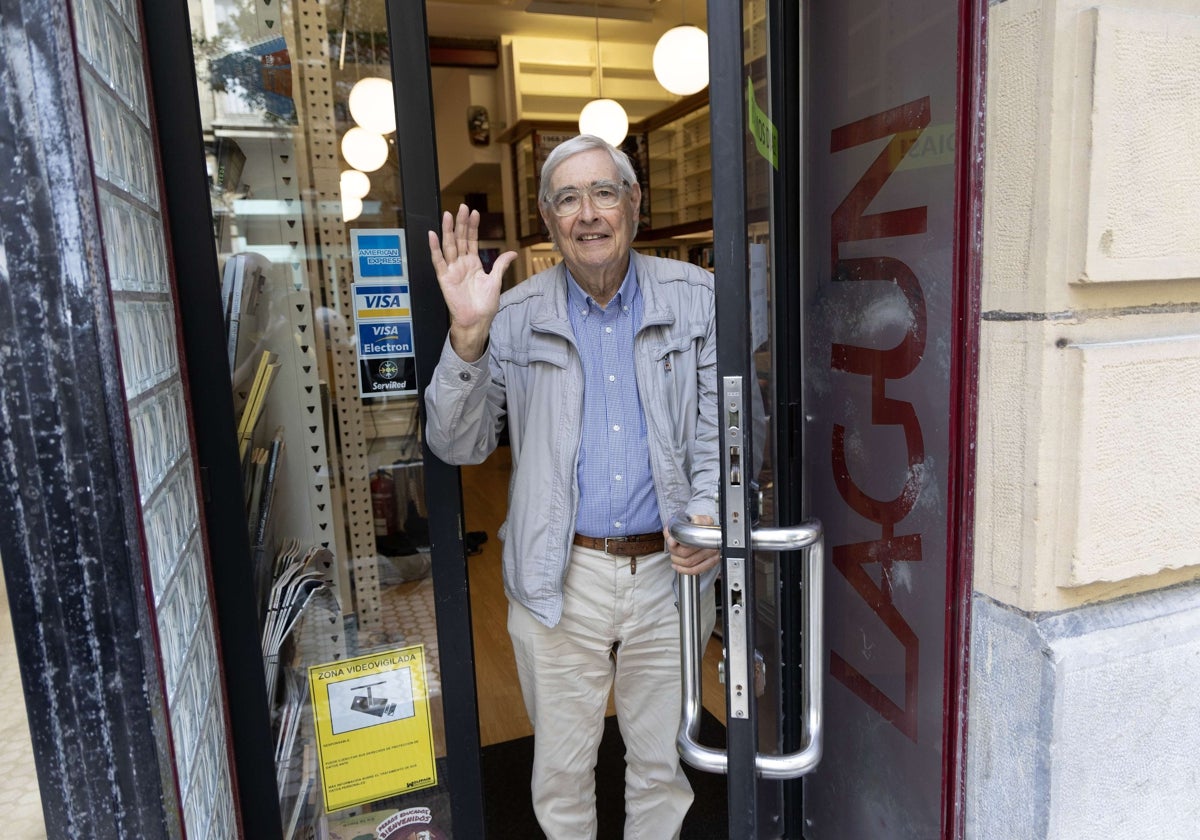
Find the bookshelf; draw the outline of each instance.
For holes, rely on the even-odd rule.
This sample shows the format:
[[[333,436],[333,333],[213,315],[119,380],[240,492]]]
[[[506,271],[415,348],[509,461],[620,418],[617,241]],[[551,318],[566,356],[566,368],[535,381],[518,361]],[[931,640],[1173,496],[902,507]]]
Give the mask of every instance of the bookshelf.
[[[709,107],[705,105],[697,110],[684,115],[648,132],[650,167],[651,225],[656,230],[667,229],[690,223],[705,222],[711,227],[712,207],[712,182],[709,119]]]
[[[251,550],[253,584],[261,632],[260,638],[276,752],[275,759],[281,810],[291,838],[311,808],[316,770],[311,746],[313,739],[304,669],[309,663],[331,661],[345,656],[346,640],[340,629],[343,594],[349,590],[344,564],[334,563],[338,545],[333,489],[326,449],[326,390],[318,375],[318,349],[310,295],[293,263],[278,263],[255,251],[230,254],[223,269],[222,289],[240,457],[242,461],[247,524]]]
[[[232,383],[235,410],[239,415],[239,449],[244,461],[253,449],[267,448],[278,435],[280,450],[275,489],[278,498],[264,534],[269,555],[285,536],[336,552],[323,404],[325,388],[319,380],[310,294],[295,284],[291,265],[275,263],[254,251],[231,255],[226,263],[235,263],[235,273],[253,281],[241,288],[241,310],[232,357],[234,361]],[[342,584],[336,579],[331,583],[339,597]],[[234,328],[231,321],[226,332],[232,337]]]

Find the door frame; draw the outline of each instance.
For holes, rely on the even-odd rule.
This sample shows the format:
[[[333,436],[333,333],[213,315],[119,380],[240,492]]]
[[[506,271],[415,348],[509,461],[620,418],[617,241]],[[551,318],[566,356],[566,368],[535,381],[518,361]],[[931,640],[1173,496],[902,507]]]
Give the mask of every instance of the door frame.
[[[955,343],[967,350],[954,359],[952,406],[953,452],[947,640],[947,681],[943,836],[961,836],[971,566],[974,475],[970,444],[975,435],[980,257],[971,234],[980,226],[982,179],[982,113],[985,57],[986,4],[979,0],[960,0],[960,41],[958,135],[962,150],[956,162],[959,231],[954,262],[959,278]],[[146,40],[159,146],[172,152],[162,155],[166,207],[178,278],[181,315],[189,359],[212,358],[203,340],[216,310],[216,288],[192,278],[216,276],[207,218],[196,221],[208,207],[201,137],[186,8],[182,3],[143,3],[145,27],[159,36]],[[443,663],[456,663],[443,677],[447,746],[447,782],[452,792],[454,828],[474,827],[483,837],[483,802],[473,647],[463,534],[459,472],[426,452],[426,489],[440,503],[429,506],[439,640]],[[230,569],[247,552],[238,504],[223,514],[219,502],[229,494],[207,492],[205,510],[213,572],[240,800],[248,836],[276,837],[277,813],[253,805],[276,795],[260,660],[234,641],[255,615]],[[407,229],[411,234],[439,228],[440,207],[424,4],[387,0],[393,71],[398,113],[425,115],[424,120],[400,120],[397,132]],[[222,440],[224,419],[232,412],[231,397],[219,373],[197,364],[187,369],[204,487],[225,487],[230,469],[237,470],[231,439]],[[715,171],[737,173],[744,194],[744,72],[739,35],[736,51],[710,47],[712,115],[738,113],[734,131],[712,119]],[[799,225],[801,186],[778,181],[799,170],[803,127],[796,91],[785,83],[773,87],[772,109],[784,137],[800,141],[780,144],[776,191],[776,230],[788,230]],[[410,235],[414,305],[428,310],[428,316],[413,320],[417,348],[439,349],[448,324],[427,250]],[[744,289],[746,205],[714,202],[714,240],[717,275]],[[804,58],[786,45],[806,14],[800,4],[769,0],[771,52],[782,68],[776,79],[803,81]],[[802,414],[798,381],[780,378],[775,413],[780,418],[777,456],[799,463]],[[709,0],[709,32],[741,32],[741,5]],[[803,325],[786,319],[784,305],[777,307],[777,339],[799,348]],[[779,498],[781,518],[800,519],[803,490],[789,487]],[[783,236],[772,254],[778,277],[800,271]],[[798,785],[787,783],[785,826],[801,826]],[[746,324],[742,317],[718,330],[718,353],[726,341],[744,343]],[[738,772],[730,796],[754,799],[753,753],[749,773]],[[785,721],[799,720],[796,686],[784,685]],[[418,382],[428,382],[437,355],[418,350]],[[783,563],[780,572],[784,589],[793,589],[798,571]],[[747,754],[735,750],[730,756],[731,784]],[[795,613],[783,625],[785,639],[793,638],[800,617]],[[795,748],[798,732],[785,729],[785,749]],[[718,137],[731,144],[718,162]],[[216,558],[235,560],[219,566]],[[211,276],[201,270],[210,261]]]
[[[792,364],[775,366],[774,439],[772,443],[777,475],[777,522],[800,523],[806,516],[807,490],[803,483],[804,425],[803,391],[805,322],[801,315],[803,299],[801,284],[785,282],[787,278],[799,278],[803,269],[804,238],[773,237],[772,266],[773,333],[777,358],[792,359]],[[767,0],[768,46],[772,71],[770,112],[784,141],[778,145],[779,167],[774,173],[772,229],[778,231],[802,231],[804,216],[803,191],[803,163],[806,146],[803,116],[807,77],[804,60],[803,37],[807,4],[778,0]],[[789,753],[803,748],[803,683],[804,617],[801,605],[803,574],[799,559],[779,563],[779,593],[792,593],[792,597],[779,599],[781,646],[782,750]],[[802,837],[803,817],[803,779],[782,782],[782,821],[784,837]]]
[[[437,459],[422,439],[423,452],[428,515],[445,723],[447,782],[451,792],[452,825],[456,836],[485,838],[479,723],[467,559],[463,540],[464,524],[460,470]],[[396,137],[407,240],[420,413],[424,427],[424,387],[431,379],[450,325],[424,232],[440,230],[441,206],[425,1],[386,0],[392,76],[394,95],[398,118]]]
[[[254,600],[251,555],[242,495],[242,479],[235,432],[236,425],[219,290],[219,271],[213,239],[211,203],[205,176],[206,162],[188,9],[186,3],[145,1],[141,3],[152,110],[163,185],[162,197],[185,357],[183,362],[203,504],[204,537],[208,550],[227,719],[230,727],[233,772],[244,837],[282,838],[283,826],[279,807],[262,808],[262,802],[279,802],[267,691],[260,645],[244,643],[259,636],[258,610]]]
[[[743,2],[708,0],[710,133],[713,180],[713,220],[716,311],[718,414],[724,414],[726,377],[740,377],[746,392],[753,386],[749,317],[746,186],[745,69],[743,54]],[[758,743],[758,713],[755,691],[748,691],[740,702],[745,705],[745,717],[726,715],[728,830],[729,838],[755,838],[758,830],[758,780],[755,765]],[[740,527],[733,527],[730,511],[751,511],[751,482],[741,481],[739,494],[726,483],[726,465],[721,458],[722,574],[717,585],[727,587],[735,568],[749,616],[755,615],[755,585],[750,516],[740,516]],[[743,638],[746,652],[756,649],[756,622],[748,618],[734,638]],[[737,442],[748,452],[754,452],[753,424],[745,422],[743,439]],[[725,453],[730,445],[726,424],[718,422],[719,452]],[[730,609],[722,610],[723,638],[730,643]],[[726,709],[733,708],[732,679],[726,679]]]
[[[981,317],[983,202],[985,150],[986,56],[988,3],[984,0],[959,0],[957,107],[955,177],[956,233],[954,238],[953,271],[957,279],[952,346],[960,349],[951,356],[949,522],[947,545],[946,687],[944,741],[942,838],[964,837],[969,674],[974,558],[974,534],[980,333]]]
[[[803,321],[797,315],[802,299],[800,285],[786,280],[798,277],[803,263],[802,240],[786,233],[801,228],[803,140],[802,99],[804,78],[800,44],[805,8],[785,0],[768,0],[766,6],[767,52],[764,68],[747,64],[743,50],[743,4],[710,1],[708,12],[715,254],[716,258],[718,377],[724,389],[725,376],[741,376],[745,393],[757,389],[750,312],[747,229],[751,219],[747,204],[748,128],[747,79],[766,73],[769,120],[778,133],[774,139],[777,164],[770,169],[770,272],[772,317],[770,347],[774,388],[769,430],[775,485],[775,526],[802,522],[806,495],[802,483],[802,375]],[[785,754],[800,750],[805,739],[802,686],[804,649],[803,568],[799,551],[779,557],[776,599],[780,650],[778,673],[767,676],[780,682],[780,709],[761,709],[752,696],[741,701],[749,707],[746,719],[727,717],[729,837],[756,837],[762,824],[775,818],[782,837],[800,836],[802,829],[801,780],[759,780],[756,764],[761,714],[778,714],[779,750]],[[732,516],[723,513],[726,572],[731,558],[745,569],[739,581],[748,605],[755,603],[753,557],[750,516],[742,518],[742,528],[731,528]],[[743,483],[739,500],[726,498],[730,488],[722,481],[722,510],[754,511],[753,486]],[[747,651],[756,650],[756,622],[748,619],[744,631]],[[756,451],[753,424],[745,423],[742,443],[747,451]],[[720,429],[722,453],[728,448],[724,423]],[[778,808],[778,813],[766,813],[763,808]],[[726,640],[730,637],[726,613]]]

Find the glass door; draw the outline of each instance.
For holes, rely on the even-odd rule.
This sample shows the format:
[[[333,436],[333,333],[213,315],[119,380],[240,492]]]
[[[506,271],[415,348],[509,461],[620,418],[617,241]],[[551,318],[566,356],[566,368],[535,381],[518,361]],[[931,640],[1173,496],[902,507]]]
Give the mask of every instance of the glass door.
[[[687,763],[728,776],[729,838],[801,837],[798,779],[815,767],[821,756],[820,660],[822,541],[820,522],[805,518],[800,466],[801,320],[799,316],[800,208],[799,51],[801,16],[795,3],[751,2],[736,4],[710,1],[708,9],[719,394],[723,486],[721,528],[675,525],[681,541],[721,546],[724,562],[717,586],[722,619],[728,748],[723,752],[695,741],[694,711],[698,689],[691,581],[683,580],[685,711],[679,746]]]
[[[959,511],[963,458],[973,458],[954,389],[973,348],[962,332],[966,277],[955,261],[978,246],[963,200],[962,167],[983,158],[966,131],[978,113],[964,103],[971,46],[965,35],[986,4],[942,0],[859,0],[809,3],[805,49],[813,79],[804,114],[811,147],[805,161],[808,216],[804,279],[806,394],[811,394],[804,473],[815,512],[826,526],[828,547],[826,651],[826,758],[804,782],[805,836],[815,840],[953,837],[957,780],[955,739],[964,709],[958,705],[963,687],[955,662],[965,654],[961,607],[956,589],[959,530],[972,527]]]
[[[958,562],[961,465],[970,457],[960,443],[963,362],[973,351],[959,327],[967,292],[961,267],[974,245],[963,192],[978,137],[969,133],[975,113],[962,105],[981,71],[970,63],[977,44],[979,5],[951,0],[709,4],[714,212],[724,474],[722,545],[728,754],[718,755],[680,735],[685,756],[729,774],[730,837],[903,838],[955,836],[965,624],[954,585],[963,586]],[[821,595],[829,597],[828,621],[821,618]]]
[[[249,646],[261,648],[267,707],[263,720],[274,746],[275,778],[239,780],[257,792],[255,808],[276,797],[283,838],[410,836],[439,838],[483,836],[478,729],[458,471],[426,457],[418,421],[420,384],[438,356],[445,319],[424,240],[439,205],[424,5],[394,0],[208,0],[188,6],[209,191],[189,200],[211,203],[211,248],[180,269],[180,282],[204,287],[221,315],[210,364],[228,369],[239,478],[213,485],[214,494],[241,496],[241,522],[249,547],[246,583],[256,620]],[[196,405],[198,425],[231,420]],[[192,97],[158,107],[187,110]]]

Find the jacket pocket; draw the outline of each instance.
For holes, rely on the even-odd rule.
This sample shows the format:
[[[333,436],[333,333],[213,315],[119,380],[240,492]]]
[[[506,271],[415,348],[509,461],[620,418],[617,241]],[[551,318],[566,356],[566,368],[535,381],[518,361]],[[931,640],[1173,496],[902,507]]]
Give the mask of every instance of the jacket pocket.
[[[693,325],[692,328],[669,335],[662,343],[657,345],[654,350],[654,357],[661,365],[671,357],[687,353],[693,349],[698,341],[703,341],[706,332],[701,325]]]
[[[510,345],[497,348],[496,357],[503,364],[510,364],[522,367],[527,367],[540,363],[548,364],[560,369],[565,369],[568,364],[569,354],[564,341],[556,336],[552,339],[536,333],[519,345]]]
[[[679,391],[695,387],[698,365],[698,348],[704,337],[704,331],[698,329],[693,332],[677,333],[668,337],[666,341],[656,346],[652,354],[658,379],[670,405],[674,408],[678,407]]]

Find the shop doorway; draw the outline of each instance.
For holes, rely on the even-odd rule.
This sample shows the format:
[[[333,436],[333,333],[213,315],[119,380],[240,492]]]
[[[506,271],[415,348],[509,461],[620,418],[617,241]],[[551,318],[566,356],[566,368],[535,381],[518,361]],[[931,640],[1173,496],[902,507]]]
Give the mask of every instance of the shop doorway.
[[[471,612],[478,693],[485,823],[492,836],[518,836],[538,833],[529,798],[529,772],[532,754],[531,737],[506,628],[507,604],[501,587],[499,527],[504,518],[509,470],[508,448],[503,444],[483,465],[462,467],[463,523],[471,596]],[[619,836],[623,813],[623,750],[611,708],[597,774],[601,837]],[[701,801],[689,837],[711,836],[712,826],[726,823],[723,778],[697,775]],[[715,742],[723,739],[724,704],[717,676],[720,645],[716,642],[707,661],[708,701],[711,710],[705,712],[705,733]],[[495,206],[479,187],[454,193],[443,188],[447,178],[443,175],[441,200],[431,217],[430,227],[437,227],[437,211],[454,208],[461,199],[475,208],[482,197],[490,212]],[[449,123],[449,134],[459,126],[452,117],[444,124],[437,94],[432,99],[434,121],[440,126]],[[548,257],[544,247],[526,262],[526,276]],[[446,149],[437,149],[439,166]],[[425,107],[413,102],[410,111]]]
[[[955,614],[954,503],[950,488],[960,456],[953,436],[958,222],[958,45],[968,5],[947,0],[729,4],[712,0],[707,19],[714,73],[704,118],[707,149],[680,164],[706,167],[707,216],[677,206],[666,240],[708,232],[708,239],[639,243],[712,263],[717,268],[726,514],[721,540],[727,557],[721,638],[704,644],[702,745],[727,751],[717,799],[729,807],[698,836],[848,838],[952,836],[956,735],[946,724],[958,707],[961,618]],[[302,747],[277,780],[286,824],[294,830],[334,820],[359,829],[403,813],[453,837],[507,836],[489,808],[518,796],[487,775],[488,753],[529,736],[508,642],[498,562],[508,469],[503,448],[485,465],[458,470],[425,455],[419,435],[419,383],[428,381],[446,331],[445,313],[424,242],[446,201],[439,175],[439,90],[434,86],[425,6],[400,1],[297,3],[215,3],[212,24],[255,34],[235,44],[203,40],[205,83],[225,109],[210,137],[210,178],[219,192],[212,230],[229,275],[180,280],[218,285],[261,282],[276,292],[265,321],[291,359],[295,404],[277,409],[288,421],[297,507],[279,515],[338,557],[321,618],[354,634],[335,633],[292,660],[296,677],[315,666],[421,648],[427,729],[418,739],[437,774],[409,773],[405,790],[366,788],[350,799],[319,795],[317,736],[301,725],[288,749]],[[382,163],[363,163],[368,192],[343,178],[344,135],[370,118],[354,114],[349,92],[374,75],[392,82],[396,127],[367,133],[382,138]],[[796,528],[814,518],[823,524],[828,551],[819,570],[804,570],[810,546],[755,551],[751,528]],[[216,345],[251,386],[264,348]],[[814,770],[814,673],[826,683],[824,753]],[[354,712],[384,719],[377,686],[356,682],[347,700]],[[759,771],[760,755],[804,754],[798,776]],[[519,194],[520,159],[502,159],[505,201]],[[477,111],[454,118],[469,136],[483,130]],[[829,597],[824,621],[806,598],[816,587]],[[395,609],[428,618],[397,630]],[[805,649],[818,626],[827,640],[818,651]],[[272,697],[272,730],[288,719]],[[682,127],[669,113],[650,130]],[[533,250],[527,268],[554,257]],[[376,273],[399,263],[403,277]]]
[[[723,222],[739,232],[744,247],[729,251],[730,270],[741,255],[754,261],[754,270],[727,271],[732,288],[744,287],[731,299],[728,311],[740,310],[748,322],[753,313],[756,329],[730,349],[732,370],[740,353],[758,407],[759,439],[746,448],[758,447],[754,500],[766,523],[781,515],[799,516],[803,503],[795,467],[801,458],[791,428],[776,421],[782,416],[793,420],[800,366],[785,363],[800,356],[799,318],[788,308],[798,300],[797,291],[775,286],[775,277],[795,276],[800,250],[784,247],[789,237],[777,234],[785,223],[797,224],[798,179],[774,178],[780,161],[771,162],[771,153],[747,155],[741,145],[725,149],[727,171],[750,173],[726,189],[732,203],[752,208]],[[799,788],[776,779],[760,786],[753,783],[753,756],[760,743],[767,752],[782,752],[784,743],[812,741],[812,732],[785,731],[784,703],[793,704],[795,721],[803,718],[800,679],[784,686],[785,675],[798,673],[803,658],[800,603],[804,576],[797,562],[782,570],[776,557],[756,558],[752,580],[742,580],[740,592],[753,591],[756,578],[764,597],[761,605],[750,610],[750,630],[761,623],[761,646],[751,645],[752,680],[761,684],[762,715],[741,720],[741,756],[732,760],[738,791],[730,792],[723,773],[701,775],[702,781],[720,780],[716,797],[706,791],[699,801],[709,807],[715,798],[734,805],[701,815],[689,836],[785,836],[787,820],[798,821]],[[471,569],[472,606],[484,765],[485,809],[513,797],[489,787],[488,760],[490,752],[509,748],[528,737],[504,622],[506,607],[497,585],[499,546],[488,540]],[[780,55],[797,56],[800,32],[797,14],[787,22],[751,7],[746,18],[722,21],[728,32],[747,32],[752,54],[744,56],[742,38],[724,40],[725,69],[739,82],[727,90],[722,113],[740,123],[744,98],[742,78],[753,84],[765,120],[777,111],[795,122],[799,105],[783,106],[785,89],[795,91],[795,82],[784,85],[784,79],[797,72],[798,64],[772,63],[767,44],[772,31],[781,40]],[[466,533],[500,525],[507,473],[503,448],[484,466],[462,469]],[[705,658],[701,743],[719,748],[726,742],[727,692],[718,675],[725,630],[706,646],[711,654]],[[709,175],[705,188],[715,194],[708,125],[702,155],[689,160]],[[619,796],[601,812],[601,831],[619,831],[621,800]],[[529,830],[535,830],[527,804],[526,781],[514,791]],[[498,720],[490,715],[488,695],[503,699]],[[606,767],[602,757],[600,772],[619,780],[622,767]],[[797,151],[784,161],[785,173],[798,170]],[[728,824],[731,811],[744,815],[737,826]],[[725,326],[730,336],[738,333],[736,317]],[[771,216],[775,208],[788,208],[789,215]],[[779,271],[777,264],[786,260],[793,270]],[[497,683],[489,690],[485,669]],[[434,96],[434,120],[442,125]],[[452,208],[457,202],[443,197],[442,205]],[[751,367],[747,346],[757,351]],[[512,820],[488,823],[494,830]],[[660,247],[660,243],[642,241],[642,247]],[[735,633],[746,638],[745,622]],[[496,777],[511,782],[512,771]],[[710,199],[708,228],[715,208]],[[570,126],[560,126],[562,134],[573,133]],[[782,461],[774,461],[779,451],[787,452]],[[506,734],[520,737],[497,741]]]
[[[969,167],[960,150],[974,123],[959,111],[977,82],[978,10],[971,4],[932,1],[922,4],[746,4],[738,15],[715,6],[708,22],[714,60],[726,49],[725,80],[739,80],[721,105],[713,84],[712,156],[727,155],[713,177],[715,239],[733,245],[721,279],[740,278],[722,330],[741,347],[729,350],[726,371],[759,388],[768,421],[762,435],[763,467],[748,503],[764,526],[822,520],[827,534],[825,640],[818,656],[805,660],[806,581],[798,556],[754,557],[754,572],[741,584],[759,596],[749,652],[773,676],[730,753],[730,812],[746,815],[728,826],[729,836],[833,837],[955,836],[966,617],[960,613],[962,478],[969,442],[963,439],[963,347],[955,341],[968,278],[962,266],[972,228],[962,187]],[[826,740],[822,762],[801,781],[770,779],[752,769],[756,755],[803,751],[812,744],[802,678],[815,664],[825,679]],[[722,238],[720,207],[743,208],[723,222],[738,233]],[[715,130],[723,122],[741,129],[739,138]],[[728,709],[728,686],[715,684],[715,694]]]

